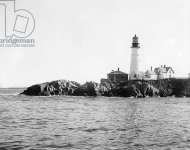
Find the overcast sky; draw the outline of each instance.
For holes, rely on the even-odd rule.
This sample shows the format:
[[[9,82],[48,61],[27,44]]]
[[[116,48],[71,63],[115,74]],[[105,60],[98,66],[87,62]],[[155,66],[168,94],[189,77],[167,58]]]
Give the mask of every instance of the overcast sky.
[[[100,78],[106,77],[107,73],[118,67],[125,72],[129,72],[132,36],[136,33],[139,38],[141,47],[139,51],[140,55],[140,69],[143,71],[151,66],[156,67],[163,64],[172,66],[176,73],[176,76],[187,76],[187,73],[190,72],[190,4],[189,0],[39,0],[17,0],[16,7],[30,10],[35,17],[36,23],[35,31],[31,37],[36,40],[36,48],[0,48],[0,85],[4,87],[17,86],[28,86],[32,84],[59,79],[63,79],[74,80],[80,82],[90,81],[91,80],[99,82]]]

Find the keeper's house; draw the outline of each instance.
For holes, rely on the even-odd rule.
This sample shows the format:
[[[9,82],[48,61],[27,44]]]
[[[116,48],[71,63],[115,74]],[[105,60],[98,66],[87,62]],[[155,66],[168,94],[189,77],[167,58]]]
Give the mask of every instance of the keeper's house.
[[[129,79],[129,75],[128,74],[123,72],[119,70],[119,67],[118,70],[114,71],[113,69],[110,73],[107,74],[107,79],[101,79],[101,83],[106,82],[118,83],[127,82]]]
[[[151,67],[151,70],[147,70],[144,75],[144,79],[147,80],[154,80],[167,79],[172,78],[174,77],[174,73],[175,73],[172,67],[171,67],[164,65],[165,66],[161,65],[161,67],[158,67],[154,69]]]

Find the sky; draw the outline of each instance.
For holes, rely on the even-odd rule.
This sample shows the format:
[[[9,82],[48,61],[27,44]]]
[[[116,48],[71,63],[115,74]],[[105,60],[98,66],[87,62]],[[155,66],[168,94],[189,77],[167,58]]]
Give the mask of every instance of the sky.
[[[34,32],[30,37],[36,40],[35,47],[31,48],[0,48],[0,66],[1,70],[0,77],[0,87],[22,87],[44,82],[61,79],[73,80],[82,83],[86,81],[94,81],[99,82],[101,78],[106,78],[107,73],[118,68],[124,72],[129,72],[132,37],[137,34],[140,43],[139,56],[140,70],[144,71],[152,66],[157,67],[165,64],[174,68],[176,77],[186,77],[190,70],[190,0],[53,0],[16,0],[16,8],[23,8],[29,10],[34,15],[36,24]],[[2,12],[0,7],[0,16]]]

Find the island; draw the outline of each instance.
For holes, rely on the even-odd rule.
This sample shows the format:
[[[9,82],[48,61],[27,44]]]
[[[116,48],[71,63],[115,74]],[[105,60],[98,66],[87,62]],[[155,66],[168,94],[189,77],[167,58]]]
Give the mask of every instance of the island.
[[[162,65],[158,67],[153,68],[152,65],[149,70],[143,71],[139,71],[139,60],[138,62],[139,53],[138,52],[140,48],[139,38],[135,35],[132,39],[131,50],[131,54],[130,73],[121,72],[119,67],[116,71],[113,70],[107,74],[107,78],[100,79],[100,83],[92,82],[87,82],[83,84],[80,84],[74,81],[60,80],[38,84],[29,87],[23,92],[21,94],[32,96],[43,96],[60,95],[83,96],[110,96],[133,97],[151,97],[155,96],[164,97],[170,96],[181,97],[190,97],[190,74],[188,78],[175,78],[174,76],[175,70],[170,66]]]
[[[92,82],[87,82],[84,84],[80,84],[74,81],[64,80],[58,80],[34,85],[29,87],[20,94],[22,94],[30,96],[49,96],[58,95],[79,96],[105,96],[112,97],[110,96],[119,97],[136,97],[140,98],[147,97],[166,97],[170,96],[181,97],[190,97],[190,79],[183,79],[169,78],[171,79],[151,80],[130,80],[126,82],[114,82],[108,81],[100,83]]]

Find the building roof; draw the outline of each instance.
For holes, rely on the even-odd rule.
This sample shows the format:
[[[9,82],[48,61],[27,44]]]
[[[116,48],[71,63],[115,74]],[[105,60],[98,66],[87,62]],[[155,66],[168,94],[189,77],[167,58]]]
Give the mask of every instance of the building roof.
[[[116,71],[113,70],[109,73],[107,74],[123,74],[127,75],[127,73],[120,71],[118,67],[118,70]]]
[[[120,71],[119,71],[113,71],[108,74],[128,74]]]
[[[164,73],[168,73],[170,70],[173,74],[174,73],[174,69],[173,71],[172,67],[168,67],[164,66],[165,67],[160,66],[162,67],[155,68],[154,71],[156,74]]]

